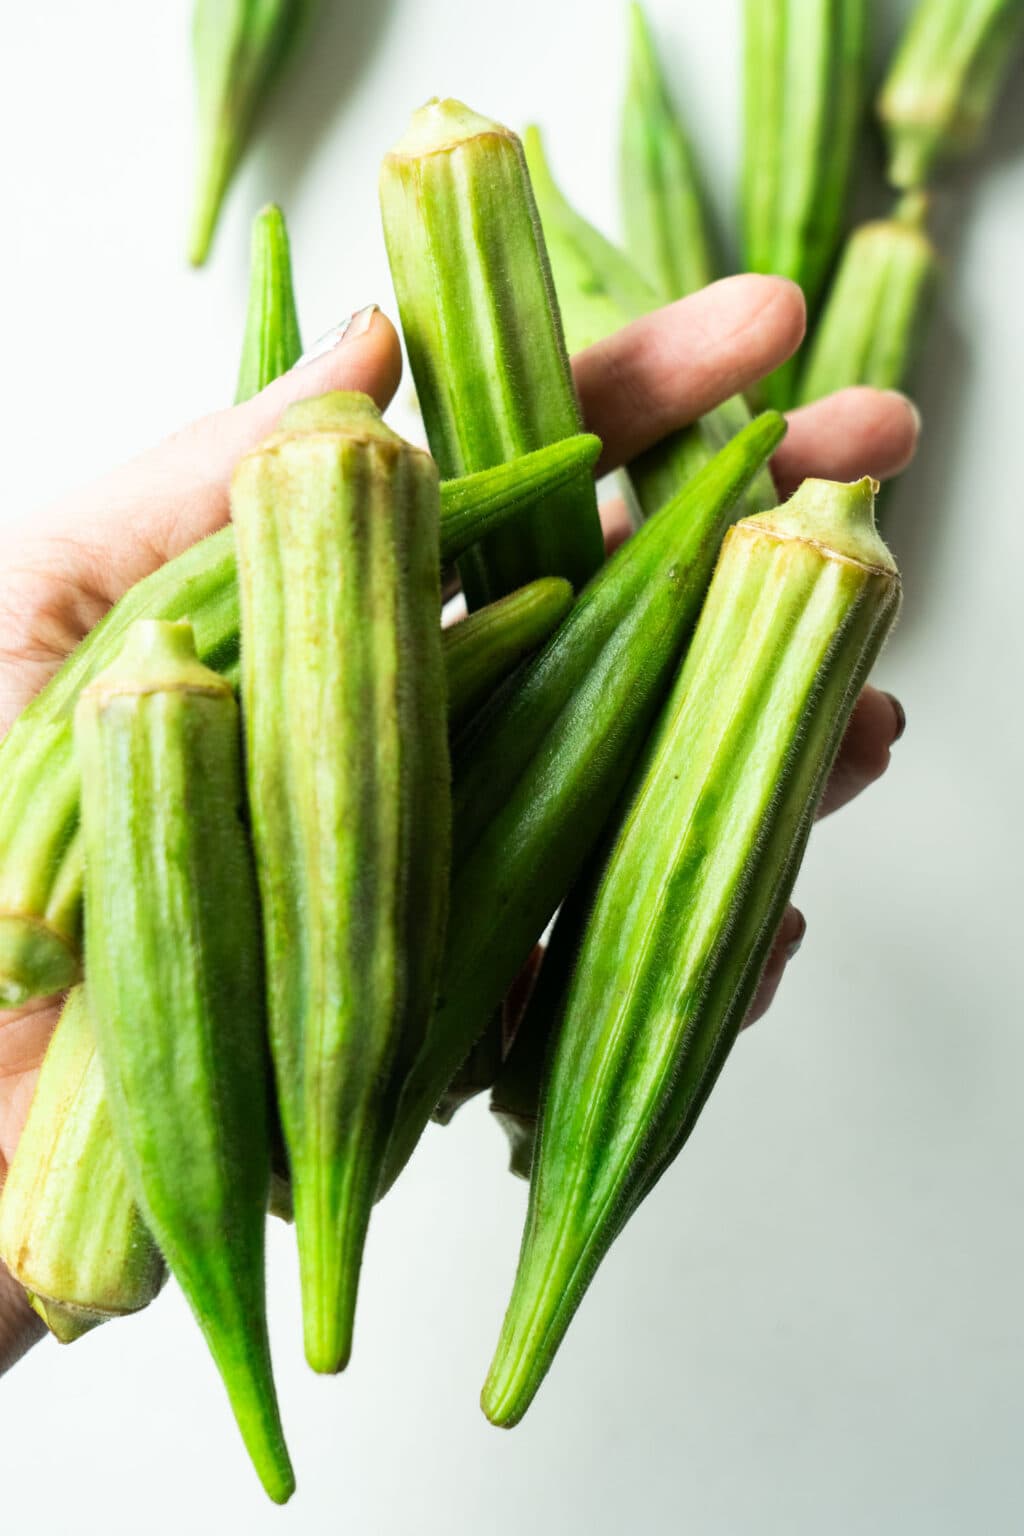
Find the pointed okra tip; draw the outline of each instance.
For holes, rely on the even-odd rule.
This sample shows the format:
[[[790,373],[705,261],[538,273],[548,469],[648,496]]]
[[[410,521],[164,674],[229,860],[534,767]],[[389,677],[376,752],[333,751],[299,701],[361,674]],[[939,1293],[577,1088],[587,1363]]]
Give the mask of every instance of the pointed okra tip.
[[[451,150],[470,140],[482,137],[497,136],[515,140],[516,136],[511,129],[474,111],[456,98],[434,98],[430,99],[413,113],[407,130],[389,152],[388,158],[396,160],[414,160]]]
[[[866,476],[855,482],[841,482],[810,478],[804,481],[790,499],[781,506],[743,520],[741,526],[814,544],[828,554],[897,576],[897,568],[893,557],[877,530],[874,507],[879,485],[873,478]]]

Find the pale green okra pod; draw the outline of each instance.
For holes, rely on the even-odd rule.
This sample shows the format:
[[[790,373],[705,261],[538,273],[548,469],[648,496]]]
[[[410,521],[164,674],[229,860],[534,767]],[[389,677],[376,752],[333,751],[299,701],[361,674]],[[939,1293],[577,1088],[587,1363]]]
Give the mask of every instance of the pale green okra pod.
[[[874,529],[872,481],[844,485],[809,479],[783,508],[744,520],[729,531],[690,651],[623,802],[618,828],[590,881],[569,900],[577,921],[559,919],[554,942],[575,950],[552,974],[571,978],[554,1014],[554,1042],[542,1089],[538,1145],[533,1157],[530,1200],[516,1282],[482,1401],[487,1416],[502,1426],[516,1424],[531,1403],[602,1256],[689,1135],[731,1048],[757,987],[798,869],[811,822],[855,700],[898,611],[900,584],[893,560]]]
[[[877,99],[877,112],[887,139],[889,180],[898,188],[923,187],[942,160],[966,154],[984,139],[995,106],[1013,67],[1019,64],[1024,38],[1024,3],[1020,0],[918,0]]]

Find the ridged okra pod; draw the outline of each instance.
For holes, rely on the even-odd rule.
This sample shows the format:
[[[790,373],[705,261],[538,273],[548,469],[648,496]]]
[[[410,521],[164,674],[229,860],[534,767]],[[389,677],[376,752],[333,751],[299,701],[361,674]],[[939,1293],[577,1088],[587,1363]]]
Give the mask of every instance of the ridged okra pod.
[[[628,793],[610,852],[585,898],[590,913],[560,1014],[544,1088],[526,1224],[515,1287],[482,1399],[494,1423],[510,1427],[523,1416],[605,1251],[694,1127],[754,995],[796,875],[812,819],[855,700],[899,607],[899,580],[892,558],[874,529],[872,481],[846,485],[809,480],[784,507],[741,522],[728,533],[693,643]]]
[[[744,265],[751,271],[785,276],[802,286],[810,313],[814,312],[842,232],[851,169],[861,115],[866,54],[867,0],[745,0],[743,164],[741,214]],[[759,385],[760,398],[781,410],[792,404],[798,363],[792,358]]]
[[[572,353],[594,344],[658,306],[661,301],[655,289],[639,273],[629,258],[570,205],[552,176],[539,130],[531,125],[524,134],[524,147],[545,235],[569,348]],[[734,396],[691,425],[672,434],[630,462],[626,468],[634,511],[642,521],[663,506],[737,433],[752,420],[750,411],[742,396]],[[763,511],[775,504],[776,494],[770,471],[766,465],[753,479],[742,500],[743,512]]]
[[[188,623],[145,622],[134,627],[118,660],[85,689],[75,712],[75,743],[81,771],[86,870],[87,995],[114,1129],[140,1210],[203,1330],[254,1465],[270,1497],[281,1503],[292,1495],[294,1480],[279,1419],[271,1367],[265,1309],[264,1236],[269,1184],[269,1064],[260,972],[260,947],[255,877],[244,827],[241,737],[238,708],[229,683],[199,662]]]
[[[256,119],[304,33],[318,0],[196,0],[193,16],[193,51],[196,89],[197,129],[196,175],[188,258],[196,266],[206,261],[226,191],[250,139]]]
[[[1024,3],[1020,0],[918,0],[879,93],[876,109],[887,140],[889,181],[898,188],[923,187],[940,161],[969,152],[984,139],[995,104],[1024,46]]]
[[[361,1256],[403,1069],[419,1047],[433,1002],[446,910],[450,821],[449,768],[440,628],[439,496],[436,464],[390,431],[366,396],[336,394],[292,406],[264,445],[240,461],[231,485],[243,620],[243,691],[250,803],[261,890],[272,1051],[292,1181],[308,1362],[317,1371],[338,1372],[349,1360]]]
[[[252,226],[249,295],[241,361],[236,389],[236,404],[248,400],[290,369],[299,359],[302,349],[293,285],[289,239],[283,212],[275,204],[269,204],[257,214]]]
[[[927,204],[923,193],[907,193],[889,219],[872,221],[857,228],[848,240],[814,334],[800,381],[797,403],[805,404],[850,385],[867,385],[882,389],[898,389],[905,383],[919,342],[924,314],[937,269],[937,255],[924,227]]]
[[[30,1303],[60,1342],[71,1342],[101,1323],[144,1309],[159,1293],[165,1273],[163,1261],[145,1225],[133,1194],[108,1107],[84,987],[70,992],[40,1070],[29,1114],[0,1196],[0,1259],[27,1292]]]
[[[521,142],[510,130],[454,101],[432,100],[414,114],[408,132],[385,158],[379,180],[384,231],[405,339],[429,442],[443,476],[451,477],[486,468],[580,431],[580,416],[543,240]],[[540,576],[562,576],[579,589],[602,564],[603,545],[593,479],[584,473],[466,553],[459,565],[469,608],[492,601]]]
[[[629,9],[629,58],[627,86],[622,115],[620,155],[620,199],[625,246],[637,266],[662,296],[662,302],[677,299],[710,283],[717,276],[704,200],[694,154],[665,79],[652,33],[642,6],[634,0]]]
[[[522,659],[546,640],[569,611],[573,598],[571,585],[560,578],[543,578],[490,605],[445,630],[442,639],[447,689],[447,719],[450,733],[458,730],[494,691],[500,681],[509,674]]]
[[[177,557],[131,589],[77,648],[0,742],[0,1009],[59,992],[79,979],[81,962],[82,854],[79,832],[79,780],[71,741],[73,708],[84,686],[117,657],[129,629],[138,619],[191,620],[199,658],[234,683],[239,663],[239,616],[234,531],[228,526]],[[488,470],[441,484],[441,557],[445,561],[552,489],[590,471],[601,445],[594,436],[579,434]],[[480,639],[487,648],[492,644],[493,633]]]
[[[782,419],[768,412],[739,435],[674,500],[619,549],[579,596],[566,619],[542,651],[479,713],[457,742],[453,758],[453,853],[449,919],[436,1006],[420,1051],[404,1081],[385,1176],[385,1188],[405,1164],[437,1103],[486,1026],[586,859],[618,794],[694,625],[721,541],[738,497],[784,434]]]

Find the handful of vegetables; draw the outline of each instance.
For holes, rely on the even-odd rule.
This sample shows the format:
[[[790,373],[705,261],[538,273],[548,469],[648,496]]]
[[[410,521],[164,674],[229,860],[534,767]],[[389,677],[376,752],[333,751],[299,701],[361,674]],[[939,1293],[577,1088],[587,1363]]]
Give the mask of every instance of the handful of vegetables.
[[[401,1173],[433,1113],[491,1080],[532,1186],[520,1268],[483,1401],[493,1421],[511,1425],[525,1412],[599,1260],[690,1135],[755,992],[849,713],[899,608],[899,576],[873,525],[874,484],[808,481],[785,506],[772,508],[767,464],[786,424],[738,403],[688,447],[669,444],[637,534],[605,561],[592,472],[601,445],[583,433],[551,270],[557,250],[604,259],[584,228],[564,216],[549,253],[522,144],[511,131],[454,101],[423,107],[382,167],[380,202],[400,310],[431,452],[402,441],[365,396],[336,394],[295,405],[234,474],[231,525],[128,593],[36,699],[0,747],[0,998],[7,1005],[71,988],[0,1203],[0,1255],[59,1339],[146,1306],[171,1271],[201,1325],[258,1475],[277,1502],[295,1488],[274,1392],[266,1325],[263,1241],[268,1208],[294,1212],[307,1360],[320,1373],[343,1370],[351,1352],[361,1256],[373,1206]],[[299,345],[284,224],[273,209],[258,220],[241,396],[294,363]],[[511,1052],[501,1030],[501,1004],[559,908],[552,949]],[[441,630],[441,564],[457,557],[472,615]],[[665,227],[645,246],[651,278],[684,286],[663,261]],[[606,319],[642,302],[648,279],[612,289]],[[653,75],[648,50],[637,63],[638,88]]]

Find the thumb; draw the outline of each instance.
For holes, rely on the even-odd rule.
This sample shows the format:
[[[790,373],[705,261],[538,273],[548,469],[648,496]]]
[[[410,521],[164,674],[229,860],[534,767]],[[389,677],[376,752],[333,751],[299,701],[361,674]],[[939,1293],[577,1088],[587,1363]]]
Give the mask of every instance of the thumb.
[[[51,509],[32,532],[45,544],[54,540],[67,560],[69,544],[82,581],[106,606],[116,601],[130,586],[228,522],[230,478],[238,460],[273,430],[285,408],[292,402],[338,389],[369,393],[383,410],[392,398],[401,376],[401,352],[395,328],[376,306],[367,307],[333,330],[287,373],[250,400],[194,422],[154,448]]]

